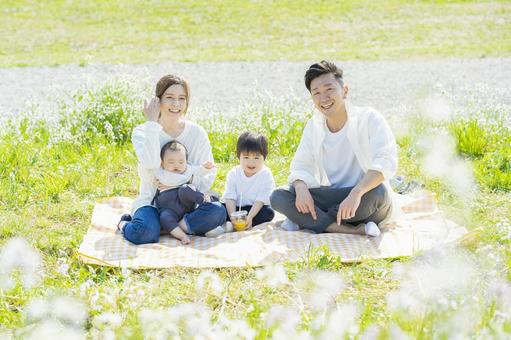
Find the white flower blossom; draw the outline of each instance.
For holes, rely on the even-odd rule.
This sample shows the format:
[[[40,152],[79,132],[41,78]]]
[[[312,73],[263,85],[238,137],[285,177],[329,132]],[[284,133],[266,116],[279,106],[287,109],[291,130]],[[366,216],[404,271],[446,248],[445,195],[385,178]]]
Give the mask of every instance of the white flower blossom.
[[[264,280],[268,286],[276,288],[280,286],[288,283],[289,281],[285,268],[280,264],[273,264],[275,265],[270,265],[256,271],[256,277],[260,280]]]
[[[197,279],[196,290],[199,294],[204,293],[211,293],[215,295],[220,295],[224,288],[221,278],[215,273],[211,271],[208,270],[201,272]]]
[[[340,274],[331,272],[321,271],[313,271],[311,272],[301,273],[299,277],[298,276],[297,286],[304,302],[313,309],[317,310],[325,308],[333,304],[337,295],[341,293],[345,286],[344,282]]]
[[[25,239],[19,238],[11,238],[1,250],[0,255],[0,288],[7,289],[12,288],[14,283],[10,277],[15,271],[19,271],[22,283],[26,288],[30,288],[38,284],[41,278],[42,260],[39,252],[29,245]]]

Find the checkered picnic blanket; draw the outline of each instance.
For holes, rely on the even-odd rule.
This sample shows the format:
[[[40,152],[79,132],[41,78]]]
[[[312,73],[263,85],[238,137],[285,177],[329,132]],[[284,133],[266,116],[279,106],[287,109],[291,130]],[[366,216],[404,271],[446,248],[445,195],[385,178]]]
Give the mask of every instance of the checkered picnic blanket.
[[[257,226],[249,231],[227,233],[214,238],[199,237],[193,236],[189,245],[184,246],[177,240],[165,235],[161,237],[159,243],[142,245],[137,246],[125,240],[121,235],[116,233],[116,224],[123,213],[130,211],[132,200],[125,197],[115,197],[96,204],[92,217],[91,225],[78,251],[79,258],[85,263],[132,268],[165,268],[177,266],[202,268],[207,267],[227,267],[260,266],[285,261],[293,261],[305,256],[310,247],[328,246],[332,254],[338,255],[343,262],[355,262],[370,258],[388,258],[412,255],[419,251],[460,239],[467,231],[453,222],[445,219],[439,211],[434,197],[431,193],[424,192],[413,195],[398,195],[397,200],[403,211],[396,219],[383,226],[381,236],[375,238],[366,236],[342,234],[314,234],[304,231],[288,232],[277,226],[285,217],[278,214],[272,222]]]

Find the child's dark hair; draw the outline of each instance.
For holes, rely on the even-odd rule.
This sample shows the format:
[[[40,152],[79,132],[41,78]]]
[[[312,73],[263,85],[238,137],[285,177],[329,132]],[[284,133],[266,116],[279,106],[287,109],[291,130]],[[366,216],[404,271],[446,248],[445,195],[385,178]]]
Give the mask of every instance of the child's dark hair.
[[[187,160],[188,159],[188,155],[187,148],[181,143],[175,140],[171,141],[170,141],[163,145],[162,149],[161,147],[160,157],[163,162],[164,155],[167,150],[172,151],[172,152],[179,151],[181,148],[185,150],[185,155]]]
[[[262,154],[264,159],[266,159],[268,152],[268,142],[265,136],[261,134],[257,133],[249,132],[245,132],[240,135],[237,142],[236,153],[239,159],[242,152],[254,152]]]

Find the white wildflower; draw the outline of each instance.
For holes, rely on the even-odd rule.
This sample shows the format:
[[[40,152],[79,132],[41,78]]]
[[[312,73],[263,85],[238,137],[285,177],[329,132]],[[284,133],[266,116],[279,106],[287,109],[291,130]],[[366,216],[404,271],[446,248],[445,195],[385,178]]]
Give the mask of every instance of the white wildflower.
[[[301,320],[300,311],[292,308],[278,305],[274,305],[266,312],[264,317],[266,324],[266,328],[276,328],[281,330],[285,333],[290,333],[295,332]]]
[[[59,320],[73,325],[80,326],[84,324],[86,319],[88,315],[86,307],[83,303],[79,301],[69,297],[62,297],[55,297],[51,302],[51,312],[54,318]]]
[[[444,250],[437,249],[429,252],[411,262],[406,265],[399,264],[395,266],[394,276],[401,282],[401,288],[388,294],[387,297],[387,304],[390,310],[404,310],[414,313],[424,313],[426,308],[446,306],[449,307],[451,299],[464,294],[469,297],[477,286],[476,280],[478,272],[469,254],[465,252],[450,253]]]
[[[446,99],[441,96],[437,94],[428,97],[422,101],[421,110],[424,116],[428,118],[434,122],[442,122],[450,119],[453,115],[453,111]]]
[[[354,335],[358,330],[358,326],[359,312],[357,306],[353,304],[347,304],[339,307],[328,314],[325,319],[324,325],[320,334],[319,339],[323,339],[326,340],[334,338],[344,338],[347,334]]]
[[[163,309],[154,310],[150,309],[142,309],[138,315],[140,324],[142,327],[144,339],[154,339],[156,340],[163,339],[161,340],[179,336],[179,330],[178,325],[174,324],[173,322],[169,322],[169,314],[167,310]]]
[[[400,327],[394,324],[392,324],[389,329],[389,339],[400,340],[407,340],[411,339],[409,335],[404,332]]]
[[[49,319],[35,325],[35,327],[31,328],[28,333],[24,334],[22,338],[32,340],[50,340],[59,339],[74,340],[78,340],[87,339],[83,330],[72,327],[67,326],[63,324],[56,320]]]
[[[224,288],[221,278],[215,273],[211,271],[206,270],[199,275],[197,279],[196,289],[198,293],[211,293],[215,295],[220,295]]]
[[[372,324],[364,330],[362,334],[359,338],[361,340],[375,340],[379,339],[379,336],[381,331],[379,327],[375,324]]]
[[[345,285],[341,276],[337,273],[322,271],[315,271],[303,273],[298,277],[297,286],[304,302],[313,309],[317,310],[325,308],[334,303],[337,295],[341,293]]]
[[[65,258],[59,258],[57,261],[58,265],[57,272],[61,274],[62,275],[68,275],[69,268],[69,264],[67,262]]]
[[[259,280],[263,280],[270,286],[276,288],[289,282],[286,270],[281,264],[273,264],[275,265],[270,265],[256,271],[256,276]]]
[[[111,312],[106,312],[95,316],[92,322],[93,326],[99,330],[103,330],[109,328],[116,328],[120,326],[122,322],[122,318],[119,314]]]
[[[126,266],[122,266],[121,269],[121,275],[125,278],[129,278],[131,273],[130,268],[129,270]]]
[[[211,310],[207,307],[198,303],[186,303],[173,306],[166,309],[161,309],[155,310],[145,309],[139,312],[139,319],[143,329],[144,338],[153,339],[165,339],[179,336],[180,332],[186,335],[192,335],[195,337],[205,337],[211,329]]]
[[[421,139],[420,144],[426,155],[422,160],[423,168],[426,174],[442,180],[454,190],[458,194],[462,197],[472,197],[475,188],[475,184],[472,167],[471,163],[457,156],[455,148],[455,142],[452,136],[445,134],[440,134],[436,135],[430,135]]]
[[[19,238],[11,238],[2,249],[0,253],[0,287],[5,289],[12,288],[13,282],[8,278],[15,271],[19,271],[22,283],[27,289],[37,285],[41,278],[42,260],[39,252],[29,245],[25,239]]]
[[[496,280],[489,285],[488,293],[490,298],[497,303],[498,308],[502,314],[506,316],[507,319],[511,319],[511,285],[508,281],[500,280]]]
[[[243,339],[250,340],[254,339],[256,335],[256,331],[250,327],[246,321],[242,320],[231,320],[226,318],[222,318],[218,323],[211,333],[212,334],[207,334],[208,338],[212,335],[210,339]]]
[[[49,316],[51,311],[51,307],[49,303],[43,299],[40,298],[36,299],[32,299],[27,305],[25,312],[27,319],[32,322],[45,319]]]

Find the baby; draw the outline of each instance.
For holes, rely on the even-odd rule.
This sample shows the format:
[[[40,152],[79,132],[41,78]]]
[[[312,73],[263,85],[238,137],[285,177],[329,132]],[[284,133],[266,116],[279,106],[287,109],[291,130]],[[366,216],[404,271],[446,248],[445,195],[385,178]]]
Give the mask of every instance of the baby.
[[[268,152],[268,144],[267,140],[263,135],[250,132],[245,132],[238,138],[236,151],[240,164],[229,171],[226,182],[226,188],[223,197],[228,215],[229,220],[233,212],[239,209],[248,211],[247,222],[246,229],[262,223],[271,221],[275,214],[269,203],[270,196],[275,187],[275,183],[271,170],[265,166],[265,162]]]
[[[187,229],[182,220],[185,214],[194,210],[197,205],[211,201],[209,195],[201,193],[192,186],[194,176],[206,174],[211,171],[215,171],[213,162],[206,162],[200,166],[192,166],[187,164],[187,151],[184,145],[177,141],[170,141],[163,146],[160,154],[162,162],[160,168],[154,173],[157,180],[166,187],[162,192],[158,190],[152,202],[158,210],[160,215],[161,233],[169,233],[184,244],[190,244],[190,239],[186,233]]]

